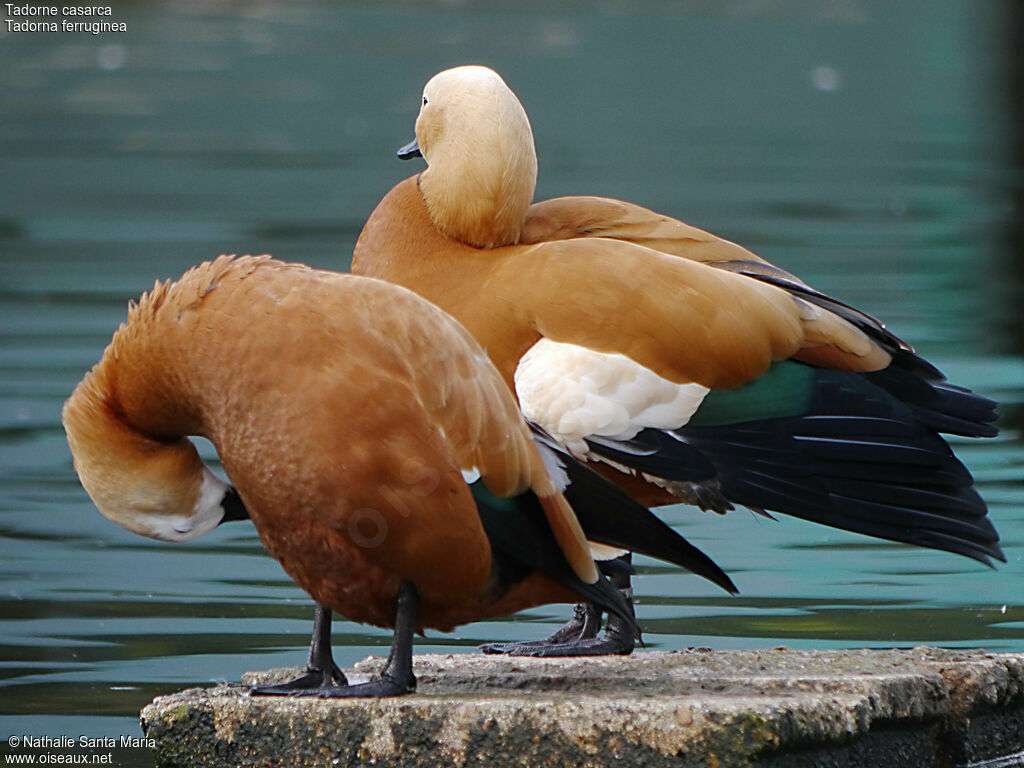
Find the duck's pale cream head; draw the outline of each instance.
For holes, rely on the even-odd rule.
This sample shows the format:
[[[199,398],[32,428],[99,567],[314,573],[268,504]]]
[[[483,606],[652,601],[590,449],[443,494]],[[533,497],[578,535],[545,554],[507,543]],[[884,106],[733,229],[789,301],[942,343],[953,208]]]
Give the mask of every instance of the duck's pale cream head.
[[[537,162],[531,127],[525,111],[517,98],[496,72],[483,66],[462,66],[436,74],[426,85],[416,126],[416,137],[419,151],[429,166],[420,177],[420,189],[435,225],[449,236],[477,247],[494,247],[517,242],[534,192],[537,174]]]

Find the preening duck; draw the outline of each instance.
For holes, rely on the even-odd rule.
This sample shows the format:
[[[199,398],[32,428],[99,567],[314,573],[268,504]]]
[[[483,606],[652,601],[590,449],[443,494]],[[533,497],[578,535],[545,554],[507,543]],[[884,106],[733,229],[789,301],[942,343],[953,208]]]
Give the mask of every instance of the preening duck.
[[[941,373],[873,318],[816,290],[736,244],[631,203],[595,197],[568,197],[532,204],[537,168],[531,126],[521,103],[498,75],[483,66],[466,66],[440,72],[425,85],[413,143],[399,150],[400,158],[423,157],[427,169],[395,186],[374,209],[355,247],[352,272],[405,285],[454,315],[479,341],[516,394],[528,420],[564,450],[595,464],[646,505],[685,501],[722,513],[737,504],[761,511],[775,511],[863,534],[948,551],[980,560],[1003,559],[996,532],[971,477],[938,433],[983,437],[996,435],[994,402],[947,383]],[[594,637],[591,620],[572,623],[548,642],[503,647],[507,652],[552,655],[630,651],[630,640]]]
[[[266,257],[221,257],[191,270],[175,282],[159,283],[132,308],[100,360],[65,403],[63,419],[76,471],[100,513],[135,533],[166,541],[188,541],[230,519],[250,517],[267,549],[319,606],[308,674],[294,682],[255,691],[342,697],[398,695],[412,688],[412,635],[427,628],[442,629],[544,603],[587,599],[630,622],[629,608],[592,560],[587,539],[650,553],[688,567],[730,590],[735,588],[716,565],[615,487],[544,444],[536,444],[511,394],[479,345],[453,318],[410,291],[386,282],[279,262]],[[396,630],[391,656],[375,682],[349,686],[330,658],[330,610],[357,621]],[[188,435],[206,436],[216,448],[230,485],[204,466]],[[634,522],[625,530],[617,520],[623,515]],[[561,490],[578,503],[578,517]]]

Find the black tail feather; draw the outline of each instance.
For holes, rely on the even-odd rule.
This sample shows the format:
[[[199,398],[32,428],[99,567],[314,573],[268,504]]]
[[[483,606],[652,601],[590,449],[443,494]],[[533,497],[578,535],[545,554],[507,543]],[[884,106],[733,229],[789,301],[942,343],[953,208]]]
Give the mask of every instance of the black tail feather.
[[[905,367],[902,360],[897,359],[894,364],[881,371],[865,374],[866,379],[889,393],[913,410],[922,424],[928,428],[937,432],[969,437],[992,437],[998,434],[996,403],[965,388],[948,383],[937,371],[936,376],[929,378],[916,375]]]
[[[757,506],[863,534],[945,550],[990,563],[989,558],[1004,559],[994,527],[988,519],[985,504],[973,488],[971,475],[952,453],[919,407],[920,401],[961,404],[956,413],[984,416],[983,398],[956,389],[938,388],[904,372],[882,378],[887,387],[875,386],[879,378],[838,371],[817,370],[813,402],[809,412],[799,416],[718,427],[685,427],[676,433],[707,456],[718,469],[723,492],[732,502]],[[912,389],[919,399],[907,401],[892,396],[895,388],[909,398]],[[982,431],[977,421],[974,432]]]
[[[701,464],[691,456],[699,454],[716,469],[714,477],[726,499],[736,504],[783,513],[826,525],[881,538],[953,552],[991,564],[991,558],[1005,560],[984,502],[973,488],[973,478],[939,434],[940,430],[962,435],[985,436],[996,434],[994,402],[945,382],[937,371],[931,379],[924,378],[921,367],[897,364],[879,373],[865,374],[806,368],[811,374],[808,400],[802,413],[756,421],[686,426],[671,433],[684,447],[662,438],[660,444],[671,446],[664,458],[683,455],[687,470]],[[631,463],[628,452],[611,453],[612,444],[591,445],[592,452],[647,474],[658,459],[646,455]],[[648,446],[658,444],[645,429],[630,442]]]
[[[563,493],[574,510],[587,538],[592,541],[645,555],[681,566],[734,594],[739,592],[728,575],[709,557],[666,524],[647,508],[635,501],[614,484],[546,440],[538,442],[541,451],[549,451],[556,457],[568,477]]]
[[[498,581],[508,583],[523,579],[533,571],[539,571],[572,589],[585,599],[618,616],[632,628],[636,637],[640,637],[640,629],[623,595],[603,575],[593,584],[586,583],[575,574],[555,539],[539,500],[531,491],[510,499],[496,497],[487,490],[483,483],[478,481],[471,488],[484,529],[491,544]]]
[[[627,466],[634,470],[669,480],[693,482],[709,479],[715,476],[716,470],[708,459],[688,444],[673,437],[670,433],[654,429],[644,429],[631,440],[612,440],[595,437],[585,438],[589,447],[607,460]]]

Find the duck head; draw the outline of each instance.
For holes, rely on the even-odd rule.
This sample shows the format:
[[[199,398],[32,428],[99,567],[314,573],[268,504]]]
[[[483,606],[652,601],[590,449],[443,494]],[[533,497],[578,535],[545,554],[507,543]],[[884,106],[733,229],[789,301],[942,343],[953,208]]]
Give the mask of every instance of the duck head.
[[[209,532],[223,522],[248,519],[248,513],[236,490],[218,477],[204,464],[191,441],[184,437],[173,440],[154,440],[131,427],[111,404],[109,394],[112,387],[108,361],[111,354],[95,367],[78,386],[63,408],[63,421],[74,460],[74,466],[85,489],[103,515],[131,532],[166,542],[190,541]]]
[[[518,241],[536,185],[537,162],[531,126],[523,106],[497,73],[483,66],[461,66],[438,73],[425,86],[419,115],[416,122],[416,140],[398,151],[401,158],[422,156],[429,167],[420,175],[419,188],[435,226],[448,236],[476,247],[487,248],[511,244]]]

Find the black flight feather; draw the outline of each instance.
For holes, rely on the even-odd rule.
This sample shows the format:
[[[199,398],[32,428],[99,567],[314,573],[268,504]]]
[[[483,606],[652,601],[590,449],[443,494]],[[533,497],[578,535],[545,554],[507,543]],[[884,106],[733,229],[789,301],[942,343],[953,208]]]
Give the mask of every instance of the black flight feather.
[[[640,629],[621,593],[602,576],[593,584],[585,583],[575,574],[555,539],[539,500],[533,492],[527,492],[513,498],[499,498],[489,492],[480,480],[469,487],[475,499],[480,518],[492,548],[498,582],[506,585],[520,580],[536,570],[563,584],[606,611],[616,614],[632,628],[636,637],[640,637]]]
[[[562,491],[572,507],[588,540],[656,558],[679,566],[707,579],[734,595],[739,591],[725,572],[708,556],[665,523],[646,507],[629,497],[622,489],[567,453],[546,443],[539,443],[541,450],[549,450],[556,455],[567,476],[567,485]]]
[[[984,502],[973,488],[973,478],[937,432],[976,436],[995,435],[995,407],[992,401],[945,382],[940,375],[909,361],[910,352],[903,352],[897,363],[878,373],[863,374],[815,368],[792,362],[780,365],[801,366],[809,395],[799,412],[740,422],[695,423],[672,431],[672,437],[685,444],[685,451],[664,440],[670,448],[663,457],[683,456],[683,470],[657,475],[671,480],[701,464],[692,455],[697,452],[712,465],[723,495],[732,503],[793,515],[803,519],[872,536],[957,553],[991,565],[990,558],[1005,560]],[[643,455],[631,461],[629,452],[594,443],[590,451],[646,474],[659,465],[657,456]],[[633,440],[654,444],[643,432]]]

